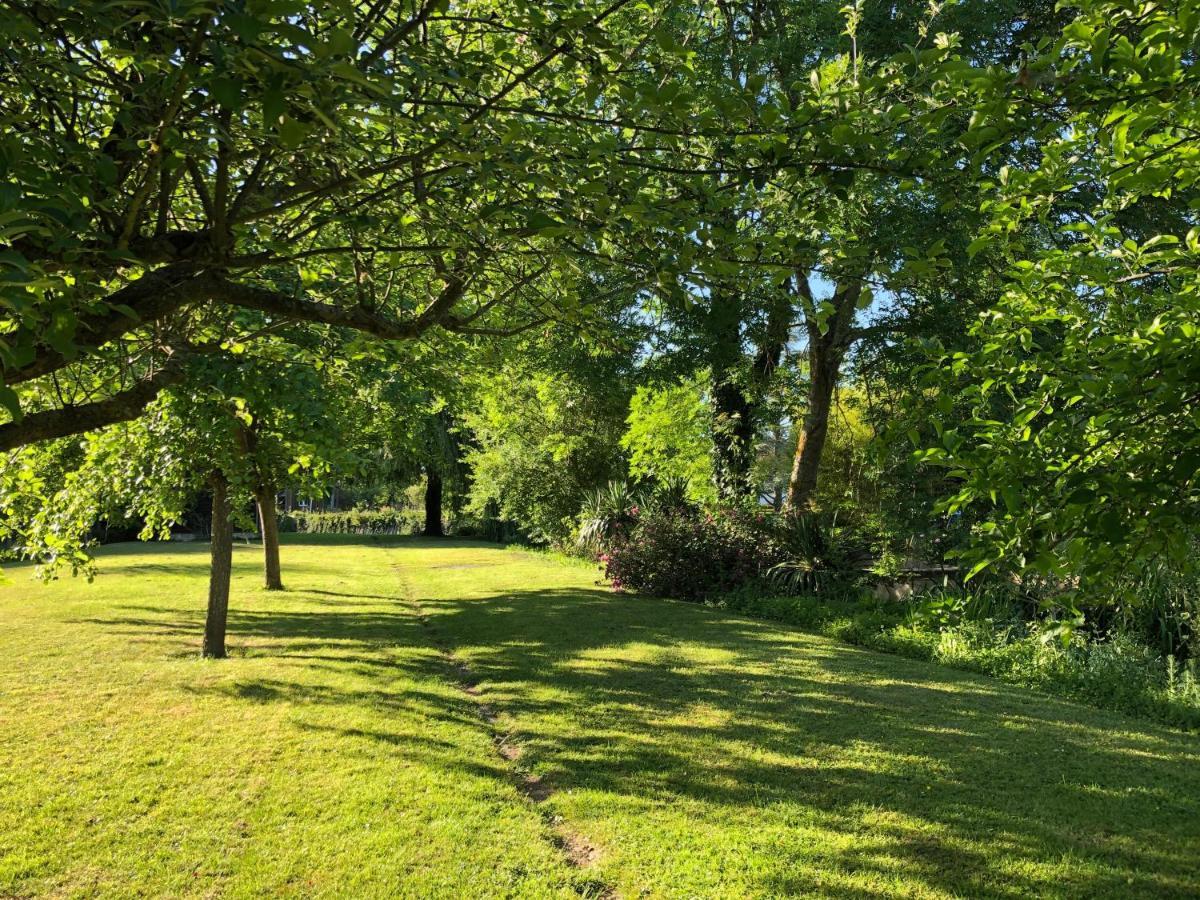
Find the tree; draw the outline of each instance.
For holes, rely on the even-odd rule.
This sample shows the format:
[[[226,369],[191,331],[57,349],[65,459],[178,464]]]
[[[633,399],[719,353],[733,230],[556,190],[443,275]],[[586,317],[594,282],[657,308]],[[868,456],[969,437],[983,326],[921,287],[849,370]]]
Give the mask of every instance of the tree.
[[[1200,84],[1192,66],[1200,7],[1190,0],[1170,5],[1084,0],[1060,38],[1029,57],[1014,79],[997,73],[967,86],[978,112],[972,131],[983,153],[1002,135],[1015,134],[1039,149],[1030,165],[1005,167],[991,185],[988,224],[972,247],[980,251],[1002,248],[1011,261],[1001,302],[977,321],[974,345],[937,351],[939,377],[956,376],[971,404],[968,418],[939,422],[940,445],[922,449],[920,459],[945,466],[958,484],[943,507],[982,516],[969,557],[973,573],[989,567],[1046,576],[1078,586],[1079,596],[1162,555],[1186,563],[1200,499],[1200,428],[1196,339],[1200,331],[1200,237],[1195,214],[1200,183]]]
[[[462,448],[459,442],[453,417],[448,409],[444,406],[424,419],[424,469],[426,482],[424,500],[425,519],[422,533],[428,537],[443,537],[445,533],[443,519],[444,493],[448,482],[461,492],[462,474]]]
[[[703,170],[682,183],[698,205],[694,222],[680,228],[671,247],[679,265],[656,273],[659,295],[652,310],[669,326],[661,343],[709,369],[717,489],[730,500],[753,494],[751,465],[773,381],[788,353],[805,355],[809,377],[805,398],[794,403],[799,435],[788,499],[790,508],[807,507],[815,493],[834,390],[853,346],[867,333],[858,314],[876,296],[912,291],[921,274],[928,289],[941,274],[947,244],[965,246],[973,229],[972,176],[962,166],[966,151],[957,143],[967,128],[968,111],[945,99],[944,78],[966,79],[990,61],[1014,59],[1019,40],[1035,36],[1055,19],[1053,3],[973,3],[899,7],[784,2],[722,3],[708,16],[677,12],[679,41],[697,46],[696,70],[671,89],[703,96],[702,106],[731,124],[716,132],[699,131],[670,161],[674,174]]]
[[[242,309],[256,313],[244,340],[286,321],[301,321],[358,330],[387,340],[411,340],[437,329],[477,336],[520,331],[572,306],[578,231],[555,217],[599,193],[628,200],[631,211],[654,206],[608,159],[613,131],[656,115],[648,102],[631,103],[612,121],[594,113],[637,47],[646,66],[668,59],[667,51],[643,37],[654,30],[653,13],[632,3],[468,3],[451,13],[440,2],[358,4],[352,11],[326,3],[286,9],[227,4],[125,9],[90,0],[70,7],[6,2],[0,21],[0,111],[3,239],[7,242],[0,282],[0,365],[4,377],[0,400],[14,419],[0,426],[0,449],[67,435],[136,417],[164,387],[179,381],[187,357],[211,349],[202,331]],[[102,383],[85,402],[63,405],[35,385],[71,367]]]
[[[475,402],[463,411],[462,422],[468,432],[465,457],[471,480],[469,510],[485,518],[493,508],[502,518],[519,524],[534,541],[561,544],[570,539],[586,494],[625,474],[626,464],[619,447],[629,396],[609,370],[603,380],[596,381],[597,372],[565,371],[549,371],[514,362],[479,385]],[[591,389],[597,382],[604,390]]]
[[[215,470],[210,477],[212,505],[210,540],[211,548],[211,563],[207,607],[201,655],[207,658],[225,658],[227,654],[225,641],[226,635],[232,562],[233,537],[228,480],[223,472]]]
[[[705,504],[717,500],[713,476],[713,443],[704,389],[707,378],[700,376],[676,384],[640,386],[631,397],[626,433],[621,437],[621,446],[629,455],[629,474],[636,479],[652,479],[662,482],[685,481],[691,499]]]
[[[1,509],[0,526],[25,556],[41,561],[49,575],[64,565],[86,568],[93,527],[103,518],[141,519],[143,538],[164,537],[201,492],[211,496],[211,571],[203,655],[224,656],[234,521],[244,518],[246,508],[256,505],[264,542],[265,588],[282,588],[274,496],[281,479],[317,481],[335,466],[346,464],[345,441],[335,415],[351,408],[334,380],[320,378],[314,368],[286,360],[210,354],[191,362],[186,381],[161,393],[140,419],[91,433],[83,441],[64,439],[47,446],[16,451],[0,469],[0,475],[12,489],[11,497]],[[258,351],[280,350],[287,345],[263,343]],[[40,479],[27,476],[35,469],[44,473]]]
[[[268,590],[283,590],[280,557],[278,524],[276,501],[278,485],[268,468],[259,461],[260,445],[258,430],[252,422],[238,430],[238,440],[244,453],[254,464],[254,495],[264,552],[264,587]]]

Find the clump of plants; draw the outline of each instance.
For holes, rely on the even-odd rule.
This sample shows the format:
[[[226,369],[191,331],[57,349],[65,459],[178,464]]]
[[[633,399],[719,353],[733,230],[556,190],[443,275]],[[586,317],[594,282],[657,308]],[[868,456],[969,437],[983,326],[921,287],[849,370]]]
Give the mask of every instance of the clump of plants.
[[[423,523],[422,515],[419,510],[396,507],[384,507],[376,510],[356,509],[341,511],[313,512],[299,510],[289,513],[297,531],[304,533],[325,534],[393,535],[419,534]]]
[[[765,595],[805,592],[825,592],[853,583],[865,560],[864,552],[851,549],[844,532],[813,514],[786,516],[759,509],[731,506],[706,508],[690,501],[686,483],[669,481],[638,490],[618,481],[592,496],[584,510],[579,531],[579,548],[597,557],[612,588],[681,600],[700,601],[737,591],[752,591]]]
[[[767,587],[766,574],[782,560],[782,552],[772,536],[763,516],[732,509],[707,512],[686,508],[653,507],[636,516],[636,524],[627,534],[612,542],[600,556],[606,576],[615,590],[629,590],[682,600],[698,601],[757,581]]]

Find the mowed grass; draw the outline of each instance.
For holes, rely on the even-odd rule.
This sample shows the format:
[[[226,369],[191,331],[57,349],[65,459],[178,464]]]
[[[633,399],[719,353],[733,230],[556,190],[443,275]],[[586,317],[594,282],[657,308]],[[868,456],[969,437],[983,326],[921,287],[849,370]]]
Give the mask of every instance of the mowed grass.
[[[19,569],[0,590],[0,894],[127,895],[568,896],[604,885],[622,897],[858,897],[1197,896],[1200,892],[1200,746],[1195,738],[928,664],[853,649],[819,637],[694,606],[609,594],[587,567],[477,543],[407,541],[385,546],[329,540],[285,546],[285,594],[259,592],[257,551],[239,548],[230,623],[231,660],[197,660],[205,590],[206,547],[120,547],[105,551],[96,583],[31,584]],[[554,841],[562,833],[578,835],[598,851],[589,869],[573,869]],[[517,789],[513,768],[537,773],[555,792],[538,808]],[[464,694],[437,645],[447,646],[479,679],[478,696]],[[493,726],[523,751],[514,764],[496,753]],[[491,727],[477,715],[480,702],[499,714]]]
[[[406,551],[328,541],[284,547],[285,594],[260,591],[260,549],[237,548],[230,618],[230,660],[207,661],[197,658],[206,594],[207,546],[126,545],[105,549],[94,584],[69,579],[44,587],[28,581],[28,573],[8,568],[9,583],[0,589],[0,896],[442,896],[569,896],[572,873],[545,838],[543,821],[513,786],[470,702],[448,679],[448,671],[401,594],[394,565]]]

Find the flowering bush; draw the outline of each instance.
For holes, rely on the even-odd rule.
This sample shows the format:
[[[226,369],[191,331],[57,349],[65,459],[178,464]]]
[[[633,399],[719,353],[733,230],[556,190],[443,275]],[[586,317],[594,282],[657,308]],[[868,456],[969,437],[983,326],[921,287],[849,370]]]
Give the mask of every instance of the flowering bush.
[[[782,561],[783,555],[764,515],[736,510],[720,510],[715,513],[700,513],[684,508],[665,506],[632,512],[636,525],[612,542],[599,559],[614,590],[631,590],[669,598],[697,601],[729,591],[764,577],[771,567]]]

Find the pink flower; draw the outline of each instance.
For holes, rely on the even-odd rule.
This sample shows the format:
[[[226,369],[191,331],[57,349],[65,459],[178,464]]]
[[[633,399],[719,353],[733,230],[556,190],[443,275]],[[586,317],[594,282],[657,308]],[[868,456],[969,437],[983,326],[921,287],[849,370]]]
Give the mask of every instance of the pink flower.
[[[639,515],[639,507],[636,505],[632,505],[629,511],[630,515],[636,517]]]

